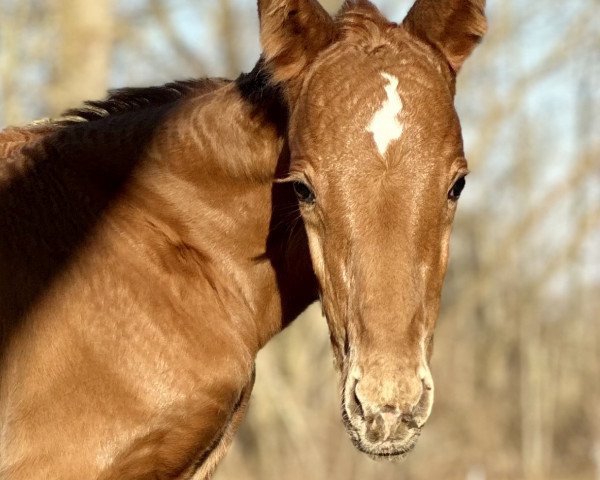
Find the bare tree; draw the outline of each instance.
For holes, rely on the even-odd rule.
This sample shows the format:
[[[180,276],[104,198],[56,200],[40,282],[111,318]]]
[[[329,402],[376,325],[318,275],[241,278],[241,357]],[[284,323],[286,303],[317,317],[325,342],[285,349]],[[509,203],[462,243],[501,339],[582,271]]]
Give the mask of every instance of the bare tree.
[[[57,115],[66,108],[80,103],[85,100],[104,96],[108,83],[114,34],[113,0],[96,0],[92,2],[84,0],[53,0],[51,13],[55,16],[58,28],[58,41],[47,94],[48,108],[51,115]]]
[[[375,463],[355,450],[347,438],[340,420],[338,393],[325,322],[316,305],[259,354],[257,383],[247,419],[218,475],[219,479],[359,480],[378,479],[559,479],[600,478],[600,210],[600,94],[600,25],[597,20],[598,0],[530,2],[518,0],[511,2],[488,2],[491,31],[459,78],[458,99],[471,173],[457,216],[433,363],[437,397],[433,415],[415,451],[403,464]],[[173,78],[223,73],[233,77],[257,59],[256,3],[250,0],[140,0],[134,3],[123,0],[0,0],[0,123],[26,122],[42,115],[53,115],[86,99],[102,97],[107,86],[162,82]],[[412,1],[374,1],[396,22]],[[333,14],[343,0],[322,0],[324,7]],[[256,52],[248,59],[250,37]]]

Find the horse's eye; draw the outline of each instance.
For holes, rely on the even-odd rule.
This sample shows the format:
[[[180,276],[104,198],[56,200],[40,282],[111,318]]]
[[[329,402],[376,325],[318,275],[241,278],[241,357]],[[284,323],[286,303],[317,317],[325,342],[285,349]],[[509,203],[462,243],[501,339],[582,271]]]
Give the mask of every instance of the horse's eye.
[[[450,190],[448,194],[448,198],[453,201],[457,201],[459,198],[465,186],[466,182],[464,177],[462,177],[458,179]]]
[[[315,195],[312,189],[305,183],[301,181],[293,181],[293,187],[294,191],[299,201],[303,203],[310,204],[314,203],[315,199]]]

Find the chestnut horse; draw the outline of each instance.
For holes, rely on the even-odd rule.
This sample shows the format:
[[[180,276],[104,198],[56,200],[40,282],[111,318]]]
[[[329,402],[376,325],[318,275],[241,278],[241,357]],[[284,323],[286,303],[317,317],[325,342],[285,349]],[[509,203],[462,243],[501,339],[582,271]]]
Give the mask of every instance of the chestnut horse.
[[[347,1],[334,19],[315,0],[258,0],[262,57],[254,70],[235,81],[212,79],[172,83],[162,87],[120,90],[55,122],[7,130],[0,135],[0,233],[0,478],[13,480],[60,479],[208,479],[224,454],[244,413],[253,384],[255,356],[260,348],[320,296],[341,380],[343,420],[357,448],[373,456],[403,456],[413,447],[433,405],[433,382],[428,364],[444,275],[452,220],[467,171],[459,122],[453,104],[456,74],[485,31],[484,0],[417,0],[402,24],[390,23],[366,0]]]

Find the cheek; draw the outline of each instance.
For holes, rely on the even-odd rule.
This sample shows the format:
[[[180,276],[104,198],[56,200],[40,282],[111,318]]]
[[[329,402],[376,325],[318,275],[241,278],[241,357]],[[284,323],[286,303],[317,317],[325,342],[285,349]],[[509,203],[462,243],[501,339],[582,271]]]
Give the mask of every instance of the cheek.
[[[449,257],[450,247],[450,241],[452,229],[452,219],[450,219],[447,226],[446,226],[442,235],[441,243],[440,248],[440,265],[445,275],[447,267]]]
[[[449,254],[449,250],[450,236],[451,230],[449,227],[444,234],[442,238],[440,256],[440,265],[443,271],[444,275],[446,271],[448,262]]]
[[[451,221],[445,220],[443,224],[434,229],[430,230],[430,235],[427,239],[426,248],[422,250],[421,263],[421,274],[425,285],[429,287],[444,279],[447,267],[449,256],[449,246],[452,226]]]
[[[307,222],[305,222],[310,252],[314,271],[321,282],[325,281],[325,272],[324,261],[323,246],[319,235],[314,226]]]
[[[437,248],[429,250],[428,255],[423,258],[423,262],[420,269],[421,277],[423,281],[424,295],[427,299],[425,309],[428,311],[427,316],[430,320],[436,317],[438,309],[443,285],[447,270],[449,255],[449,246],[451,230],[451,226],[449,225],[438,234],[436,239],[430,243],[435,244]]]

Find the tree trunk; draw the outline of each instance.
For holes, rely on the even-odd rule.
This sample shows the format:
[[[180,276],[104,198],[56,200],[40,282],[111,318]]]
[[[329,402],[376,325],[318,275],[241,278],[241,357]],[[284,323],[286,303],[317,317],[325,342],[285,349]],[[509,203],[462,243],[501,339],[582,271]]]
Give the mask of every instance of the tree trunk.
[[[113,0],[53,0],[53,8],[58,25],[58,37],[55,63],[47,93],[48,110],[53,117],[68,108],[79,105],[83,100],[96,99],[104,96],[108,82],[109,68],[114,34]]]

